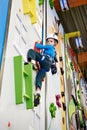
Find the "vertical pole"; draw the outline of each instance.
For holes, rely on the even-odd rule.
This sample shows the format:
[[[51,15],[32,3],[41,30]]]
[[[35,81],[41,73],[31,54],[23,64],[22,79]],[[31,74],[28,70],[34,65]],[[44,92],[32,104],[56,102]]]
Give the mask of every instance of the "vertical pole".
[[[44,0],[43,13],[44,13],[43,16],[43,22],[42,20],[43,24],[42,22],[43,26],[43,44],[47,43],[46,42],[45,38],[46,40],[47,30],[47,0]]]
[[[43,9],[44,13],[43,20],[43,32],[44,30],[43,35],[43,44],[47,43],[46,42],[47,28],[47,2],[49,1],[45,0],[44,1],[44,5]],[[47,104],[46,106],[47,100],[46,101],[47,97],[47,77],[46,75],[45,84],[45,130],[47,130],[47,107],[46,109]]]
[[[68,94],[67,85],[67,81],[66,83],[67,79],[66,76],[67,78],[66,71],[66,45],[65,32],[64,33],[64,68],[65,72],[64,77],[65,75],[64,80],[65,78],[65,84],[66,96],[66,106],[68,106],[69,105],[67,101],[68,101],[68,99],[67,92]],[[67,130],[69,130],[69,119],[68,114],[66,116],[66,124]],[[66,114],[67,112],[68,113],[68,109],[66,109]]]

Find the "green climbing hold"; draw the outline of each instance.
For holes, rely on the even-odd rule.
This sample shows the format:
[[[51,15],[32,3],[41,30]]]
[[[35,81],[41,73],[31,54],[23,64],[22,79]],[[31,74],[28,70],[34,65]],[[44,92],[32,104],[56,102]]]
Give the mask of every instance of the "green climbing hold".
[[[56,114],[56,111],[57,109],[54,103],[51,103],[49,108],[50,114],[51,112],[51,117],[54,118],[55,118]]]

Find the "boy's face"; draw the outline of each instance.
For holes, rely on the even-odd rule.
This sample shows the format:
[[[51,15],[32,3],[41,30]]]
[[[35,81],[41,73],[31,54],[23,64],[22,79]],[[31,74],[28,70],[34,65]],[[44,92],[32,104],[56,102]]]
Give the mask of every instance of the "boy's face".
[[[54,46],[55,44],[54,39],[50,38],[48,40],[47,38],[46,44],[49,44]]]

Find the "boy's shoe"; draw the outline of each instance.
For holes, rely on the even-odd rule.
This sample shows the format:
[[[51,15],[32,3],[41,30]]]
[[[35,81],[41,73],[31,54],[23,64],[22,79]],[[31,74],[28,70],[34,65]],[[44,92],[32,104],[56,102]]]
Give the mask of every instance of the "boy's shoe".
[[[32,64],[32,66],[33,70],[37,71],[37,68],[35,64]],[[27,65],[32,62],[24,62],[24,65]]]
[[[30,64],[28,62],[24,62],[24,65]]]
[[[35,96],[34,94],[34,105],[35,107],[39,105],[40,103],[40,99],[41,97],[39,93],[38,92]]]
[[[33,70],[37,71],[37,67],[34,63],[33,66]]]

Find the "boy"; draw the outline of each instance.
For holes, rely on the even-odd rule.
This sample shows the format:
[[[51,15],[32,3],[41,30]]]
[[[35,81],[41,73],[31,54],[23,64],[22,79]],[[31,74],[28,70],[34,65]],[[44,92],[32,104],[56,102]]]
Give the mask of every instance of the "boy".
[[[35,51],[32,49],[29,50],[27,56],[28,63],[29,62],[31,62],[31,60],[34,60],[39,62],[40,68],[38,72],[37,72],[35,85],[36,87],[36,93],[34,97],[34,106],[35,106],[39,105],[40,101],[40,92],[42,85],[42,80],[45,76],[47,71],[48,72],[50,70],[51,66],[54,61],[55,55],[55,47],[58,43],[58,38],[56,34],[49,34],[46,39],[46,45],[43,45],[39,43],[36,44],[36,48],[40,49],[41,51],[42,49],[42,53],[39,53]]]

